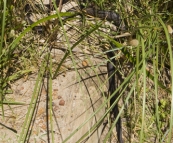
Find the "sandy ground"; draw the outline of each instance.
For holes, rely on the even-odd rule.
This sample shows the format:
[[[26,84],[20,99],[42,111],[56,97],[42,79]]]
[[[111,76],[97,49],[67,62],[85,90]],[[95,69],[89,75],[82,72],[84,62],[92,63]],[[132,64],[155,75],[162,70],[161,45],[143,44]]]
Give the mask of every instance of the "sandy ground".
[[[72,136],[66,143],[72,143],[77,142],[80,137],[85,133],[90,130],[93,125],[102,117],[105,111],[105,106],[95,115],[88,121],[89,117],[102,105],[104,98],[103,93],[107,92],[107,88],[105,83],[106,77],[106,65],[101,68],[96,67],[92,70],[89,63],[81,56],[78,61],[77,68],[78,73],[74,70],[71,70],[62,74],[58,75],[56,79],[53,80],[52,88],[53,96],[53,112],[54,116],[53,123],[55,139],[55,143],[60,143],[67,138],[70,134],[87,121],[87,123]],[[31,99],[34,90],[37,74],[32,74],[27,79],[21,79],[12,84],[13,94],[6,95],[8,99],[13,101],[26,103],[28,105],[9,106],[5,106],[5,117],[0,122],[2,124],[0,132],[0,142],[16,143],[19,135],[21,131]],[[38,106],[37,112],[33,120],[33,124],[31,130],[31,134],[29,138],[30,143],[37,142],[39,143],[48,142],[47,139],[46,112],[47,88],[47,79],[45,78],[42,88],[41,94],[39,95]],[[97,143],[102,142],[103,134],[102,135],[103,126],[103,122],[95,133],[90,135],[89,139],[86,140],[86,142],[91,143]],[[102,63],[101,59],[91,57],[90,60],[92,60],[94,65]],[[72,66],[71,60],[67,60],[66,63],[67,66]],[[100,75],[98,78],[96,74]],[[80,79],[79,77],[83,77]]]

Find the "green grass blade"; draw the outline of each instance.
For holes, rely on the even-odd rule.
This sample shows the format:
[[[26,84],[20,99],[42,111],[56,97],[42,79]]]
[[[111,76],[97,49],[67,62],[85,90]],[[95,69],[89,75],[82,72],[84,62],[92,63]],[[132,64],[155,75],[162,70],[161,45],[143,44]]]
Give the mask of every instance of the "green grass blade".
[[[26,115],[25,120],[23,124],[22,130],[19,137],[18,143],[24,143],[26,141],[28,130],[29,132],[29,127],[32,120],[32,115],[33,115],[37,100],[39,94],[43,79],[43,77],[45,70],[45,63],[43,62],[37,78],[35,85],[33,94],[31,100],[28,110],[27,114]]]
[[[146,63],[145,59],[146,55],[145,51],[145,47],[143,38],[141,36],[141,41],[142,51],[143,65],[143,73],[142,71],[143,75],[143,98],[142,113],[142,122],[141,126],[140,139],[140,143],[142,143],[144,139],[144,133],[145,119],[145,113],[146,99]],[[142,34],[142,31],[141,32]]]
[[[26,103],[13,101],[4,101],[2,102],[1,100],[0,105],[0,106],[5,105],[26,105]]]
[[[1,57],[3,48],[4,40],[4,34],[5,28],[6,22],[5,24],[6,20],[6,10],[7,6],[6,3],[7,5],[7,0],[4,0],[3,3],[3,15],[1,23],[2,25],[1,36],[0,40],[1,38],[0,45],[0,63],[2,59]],[[0,101],[3,102],[3,95],[4,97],[3,92],[3,85],[2,87],[3,81],[3,67],[1,67],[0,70],[0,75],[1,73],[0,80]],[[4,109],[2,104],[1,108],[3,117],[4,117]]]
[[[173,78],[172,80],[173,74],[173,62],[172,49],[170,36],[168,32],[168,30],[166,26],[160,17],[158,17],[159,22],[160,22],[163,27],[165,33],[166,39],[168,45],[170,60],[170,65],[171,71],[170,75],[171,79],[171,113],[170,120],[170,124],[169,131],[170,129],[169,135],[168,142],[171,142],[172,136],[173,119]]]
[[[51,126],[50,130],[51,130],[52,143],[54,143],[54,134],[53,130],[54,132],[53,128],[54,130],[53,125],[53,106],[52,105],[53,101],[52,98],[53,100],[52,93],[52,57],[50,54],[49,65],[49,69],[48,67],[49,71],[49,79],[47,80],[49,80],[48,84],[48,88],[49,102],[49,109],[50,123],[50,128]]]

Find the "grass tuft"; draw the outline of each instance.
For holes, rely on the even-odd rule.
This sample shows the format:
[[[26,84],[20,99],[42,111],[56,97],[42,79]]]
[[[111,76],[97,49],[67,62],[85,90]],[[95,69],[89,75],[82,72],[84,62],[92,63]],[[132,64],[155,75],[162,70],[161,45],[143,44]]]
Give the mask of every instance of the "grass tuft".
[[[66,138],[62,142],[68,142],[87,123],[100,111],[106,108],[105,112],[99,120],[86,132],[76,142],[81,142],[86,139],[101,126],[104,120],[110,121],[109,115],[112,108],[119,101],[120,112],[118,116],[111,125],[102,142],[114,141],[114,127],[120,115],[123,120],[123,136],[124,142],[173,142],[172,136],[173,118],[173,67],[172,46],[173,8],[172,10],[173,3],[171,0],[153,1],[154,0],[145,1],[127,0],[121,1],[108,0],[110,1],[98,0],[92,0],[91,2],[83,3],[83,7],[87,7],[93,4],[98,9],[116,12],[120,14],[126,29],[125,31],[119,30],[115,31],[105,24],[105,20],[90,17],[80,10],[76,11],[60,12],[54,0],[52,6],[56,10],[55,14],[48,13],[43,4],[38,8],[34,3],[29,0],[24,3],[22,0],[10,2],[6,0],[0,0],[0,9],[1,13],[0,17],[1,25],[0,29],[1,33],[0,42],[0,97],[1,115],[3,119],[6,114],[6,106],[12,108],[19,105],[25,106],[26,104],[17,100],[11,101],[8,97],[13,91],[11,87],[17,80],[21,79],[28,80],[28,77],[33,74],[37,75],[37,79],[34,86],[35,86],[25,118],[23,123],[22,130],[19,134],[18,142],[24,142],[29,140],[29,136],[30,126],[34,120],[33,117],[36,111],[37,103],[44,80],[47,79],[48,96],[46,105],[47,109],[47,126],[50,126],[50,137],[47,138],[56,143],[53,124],[54,120],[52,92],[53,88],[53,82],[60,74],[74,70],[77,76],[78,83],[81,87],[84,73],[90,76],[93,72],[98,81],[98,91],[103,94],[108,83],[108,79],[102,81],[99,71],[107,62],[106,52],[114,51],[116,55],[116,79],[118,83],[116,91],[108,98],[104,95],[104,102],[80,125]],[[27,13],[20,7],[24,8],[26,3],[30,3],[32,13],[37,18],[36,14],[44,14],[44,16],[35,20],[32,24],[28,24],[26,20]],[[55,59],[53,52],[62,43],[61,49],[63,53],[61,58]],[[112,106],[109,106],[109,101],[115,94],[119,95],[117,99]],[[41,34],[35,31],[39,26],[45,27]],[[97,58],[103,60],[100,64],[92,59]],[[66,66],[66,61],[72,61],[71,67]],[[117,47],[116,51],[112,49],[110,42]],[[76,54],[78,50],[82,51],[82,57]],[[80,63],[83,63],[83,73],[79,70],[81,68]],[[126,36],[121,36],[127,31]]]

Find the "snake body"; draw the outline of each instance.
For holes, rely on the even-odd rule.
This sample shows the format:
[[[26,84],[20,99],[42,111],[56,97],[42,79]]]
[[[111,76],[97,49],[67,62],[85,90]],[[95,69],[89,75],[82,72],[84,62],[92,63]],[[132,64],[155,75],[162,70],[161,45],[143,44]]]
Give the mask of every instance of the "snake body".
[[[121,25],[122,21],[119,15],[119,14],[116,13],[112,11],[107,11],[97,10],[93,8],[88,8],[84,10],[86,11],[86,13],[93,16],[97,17],[101,19],[105,19],[109,21],[113,22],[114,25],[118,27],[122,30],[125,30],[125,26]],[[107,63],[107,67],[109,82],[109,89],[108,91],[110,95],[112,95],[116,89],[115,76],[116,72],[115,65],[116,65],[115,54],[113,51],[109,51],[111,52],[107,52],[108,61]],[[121,119],[120,116],[116,124],[116,128],[118,140],[119,143],[123,143],[122,134],[122,126]],[[113,108],[111,112],[114,116],[115,119],[119,113],[118,104],[118,102]],[[110,102],[110,106],[115,102],[118,97],[118,95],[114,95],[111,99]],[[114,44],[111,43],[112,48],[116,48]]]
[[[107,56],[109,60],[108,60],[107,64],[107,68],[109,81],[109,91],[108,91],[110,95],[112,95],[116,89],[115,76],[116,72],[115,66],[116,66],[115,53],[113,51],[109,51],[108,53],[107,51]],[[114,21],[112,22],[116,25],[114,26],[120,27],[122,21],[117,13],[111,11],[107,11],[97,10],[93,8],[88,8],[85,10],[87,14],[97,17],[101,19],[105,19],[109,21]],[[119,116],[118,122],[117,120],[116,127],[117,135],[119,143],[123,143],[122,134],[122,128],[121,119]],[[111,112],[114,116],[115,119],[119,113],[118,104],[118,102],[113,108]],[[115,102],[118,97],[118,95],[115,95],[111,98],[110,102],[110,106]],[[110,43],[113,48],[116,48],[113,43]],[[122,30],[125,30],[125,27],[121,27]]]
[[[116,69],[115,67],[116,65],[116,61],[114,57],[115,57],[115,56],[114,52],[110,51],[112,52],[108,52],[107,55],[107,56],[109,60],[107,63],[107,67],[109,82],[109,90],[108,90],[111,97],[113,93],[114,94],[115,89],[116,91],[116,86],[115,77],[116,71],[115,73]],[[117,135],[119,143],[123,143],[122,134],[122,126],[121,119],[119,116],[118,122],[117,120],[116,127]],[[115,115],[114,116],[115,119],[118,115],[119,114],[118,103],[113,107],[113,108],[111,112],[111,114]],[[118,97],[117,93],[116,95],[113,96],[110,101],[110,106],[115,102]],[[111,44],[113,48],[117,48],[112,44]]]
[[[119,14],[116,13],[112,11],[107,11],[97,10],[93,8],[86,8],[85,10],[87,14],[92,15],[92,16],[97,17],[101,19],[105,19],[109,21],[113,22],[114,25],[118,27],[122,30],[125,30],[125,26],[120,24],[122,23],[122,21],[119,15]],[[116,71],[115,64],[116,66],[115,53],[112,51],[108,51],[110,52],[107,52],[108,61],[107,63],[107,67],[109,82],[109,89],[108,91],[110,95],[112,95],[116,89],[116,85],[115,78]],[[116,128],[118,140],[119,143],[123,143],[122,134],[122,128],[121,117],[119,117],[117,122],[116,124]],[[113,108],[111,112],[111,114],[113,114],[115,119],[118,115],[119,113],[118,102]],[[115,102],[118,97],[118,95],[114,95],[111,99],[110,102],[110,106]],[[112,43],[110,43],[112,47],[113,48],[115,49],[116,48],[114,44]]]

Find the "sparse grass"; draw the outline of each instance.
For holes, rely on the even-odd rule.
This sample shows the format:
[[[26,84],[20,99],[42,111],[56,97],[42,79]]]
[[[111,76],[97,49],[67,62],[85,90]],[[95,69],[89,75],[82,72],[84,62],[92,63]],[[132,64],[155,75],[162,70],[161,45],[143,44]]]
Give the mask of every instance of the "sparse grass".
[[[89,76],[91,71],[95,74],[99,82],[99,91],[104,94],[103,86],[107,85],[108,79],[102,83],[96,69],[100,68],[102,65],[106,65],[107,59],[105,55],[105,49],[101,48],[106,45],[105,43],[109,45],[107,51],[111,50],[109,43],[111,41],[118,47],[115,52],[120,57],[116,57],[118,65],[116,65],[118,74],[117,77],[120,82],[114,94],[118,93],[121,99],[120,112],[119,116],[123,118],[123,135],[125,142],[172,142],[173,110],[173,79],[172,36],[167,29],[167,25],[173,26],[173,18],[172,1],[152,1],[154,0],[137,2],[132,0],[118,1],[110,0],[109,2],[97,0],[93,2],[104,10],[113,10],[119,13],[122,17],[127,27],[127,31],[132,34],[130,37],[126,37],[114,39],[113,36],[121,33],[113,31],[105,32],[100,28],[105,26],[103,21],[98,21],[94,23],[81,17],[77,17],[78,13],[72,12],[59,13],[56,7],[56,14],[47,16],[37,21],[31,25],[27,25],[23,11],[20,7],[24,7],[22,1],[11,3],[1,0],[0,5],[2,14],[0,16],[1,25],[0,63],[0,104],[3,118],[5,114],[4,109],[5,104],[11,106],[24,104],[17,101],[12,102],[8,101],[7,94],[11,93],[10,85],[14,83],[17,79],[23,78],[27,80],[28,76],[33,73],[37,73],[38,77],[36,82],[35,87],[24,123],[22,130],[19,136],[19,142],[25,142],[28,138],[28,134],[35,110],[36,110],[37,100],[45,77],[47,78],[49,98],[47,102],[50,126],[52,143],[55,140],[53,131],[52,94],[52,80],[57,77],[60,73],[68,71],[64,64],[67,59],[71,59],[73,63],[72,69],[76,71],[79,82],[83,79],[78,70],[78,63],[82,61],[77,56],[73,50],[79,47],[83,51],[85,46],[90,47],[89,50],[92,55],[97,55],[104,60],[96,66],[88,53],[84,53],[84,57],[92,67],[86,72]],[[96,124],[76,142],[80,142],[97,129],[110,112],[118,100],[110,107],[107,105],[110,99],[113,95],[105,100],[103,104],[81,125],[66,138],[63,142],[67,142],[75,134],[98,112],[106,107],[108,108],[105,113]],[[62,59],[54,61],[51,52],[54,47],[57,40],[58,33],[62,34],[59,42],[69,48],[63,49],[65,54]],[[41,24],[48,28],[40,36],[31,29]],[[117,120],[116,119],[105,138],[103,142],[108,142],[111,137],[112,131]],[[131,39],[137,39],[140,44],[136,46],[129,46],[128,44]],[[67,25],[69,25],[78,32],[71,36],[67,29]],[[75,20],[83,21],[83,25],[75,24]],[[51,22],[56,17],[56,23]],[[44,43],[40,42],[44,38]],[[70,17],[65,20],[64,17]]]

